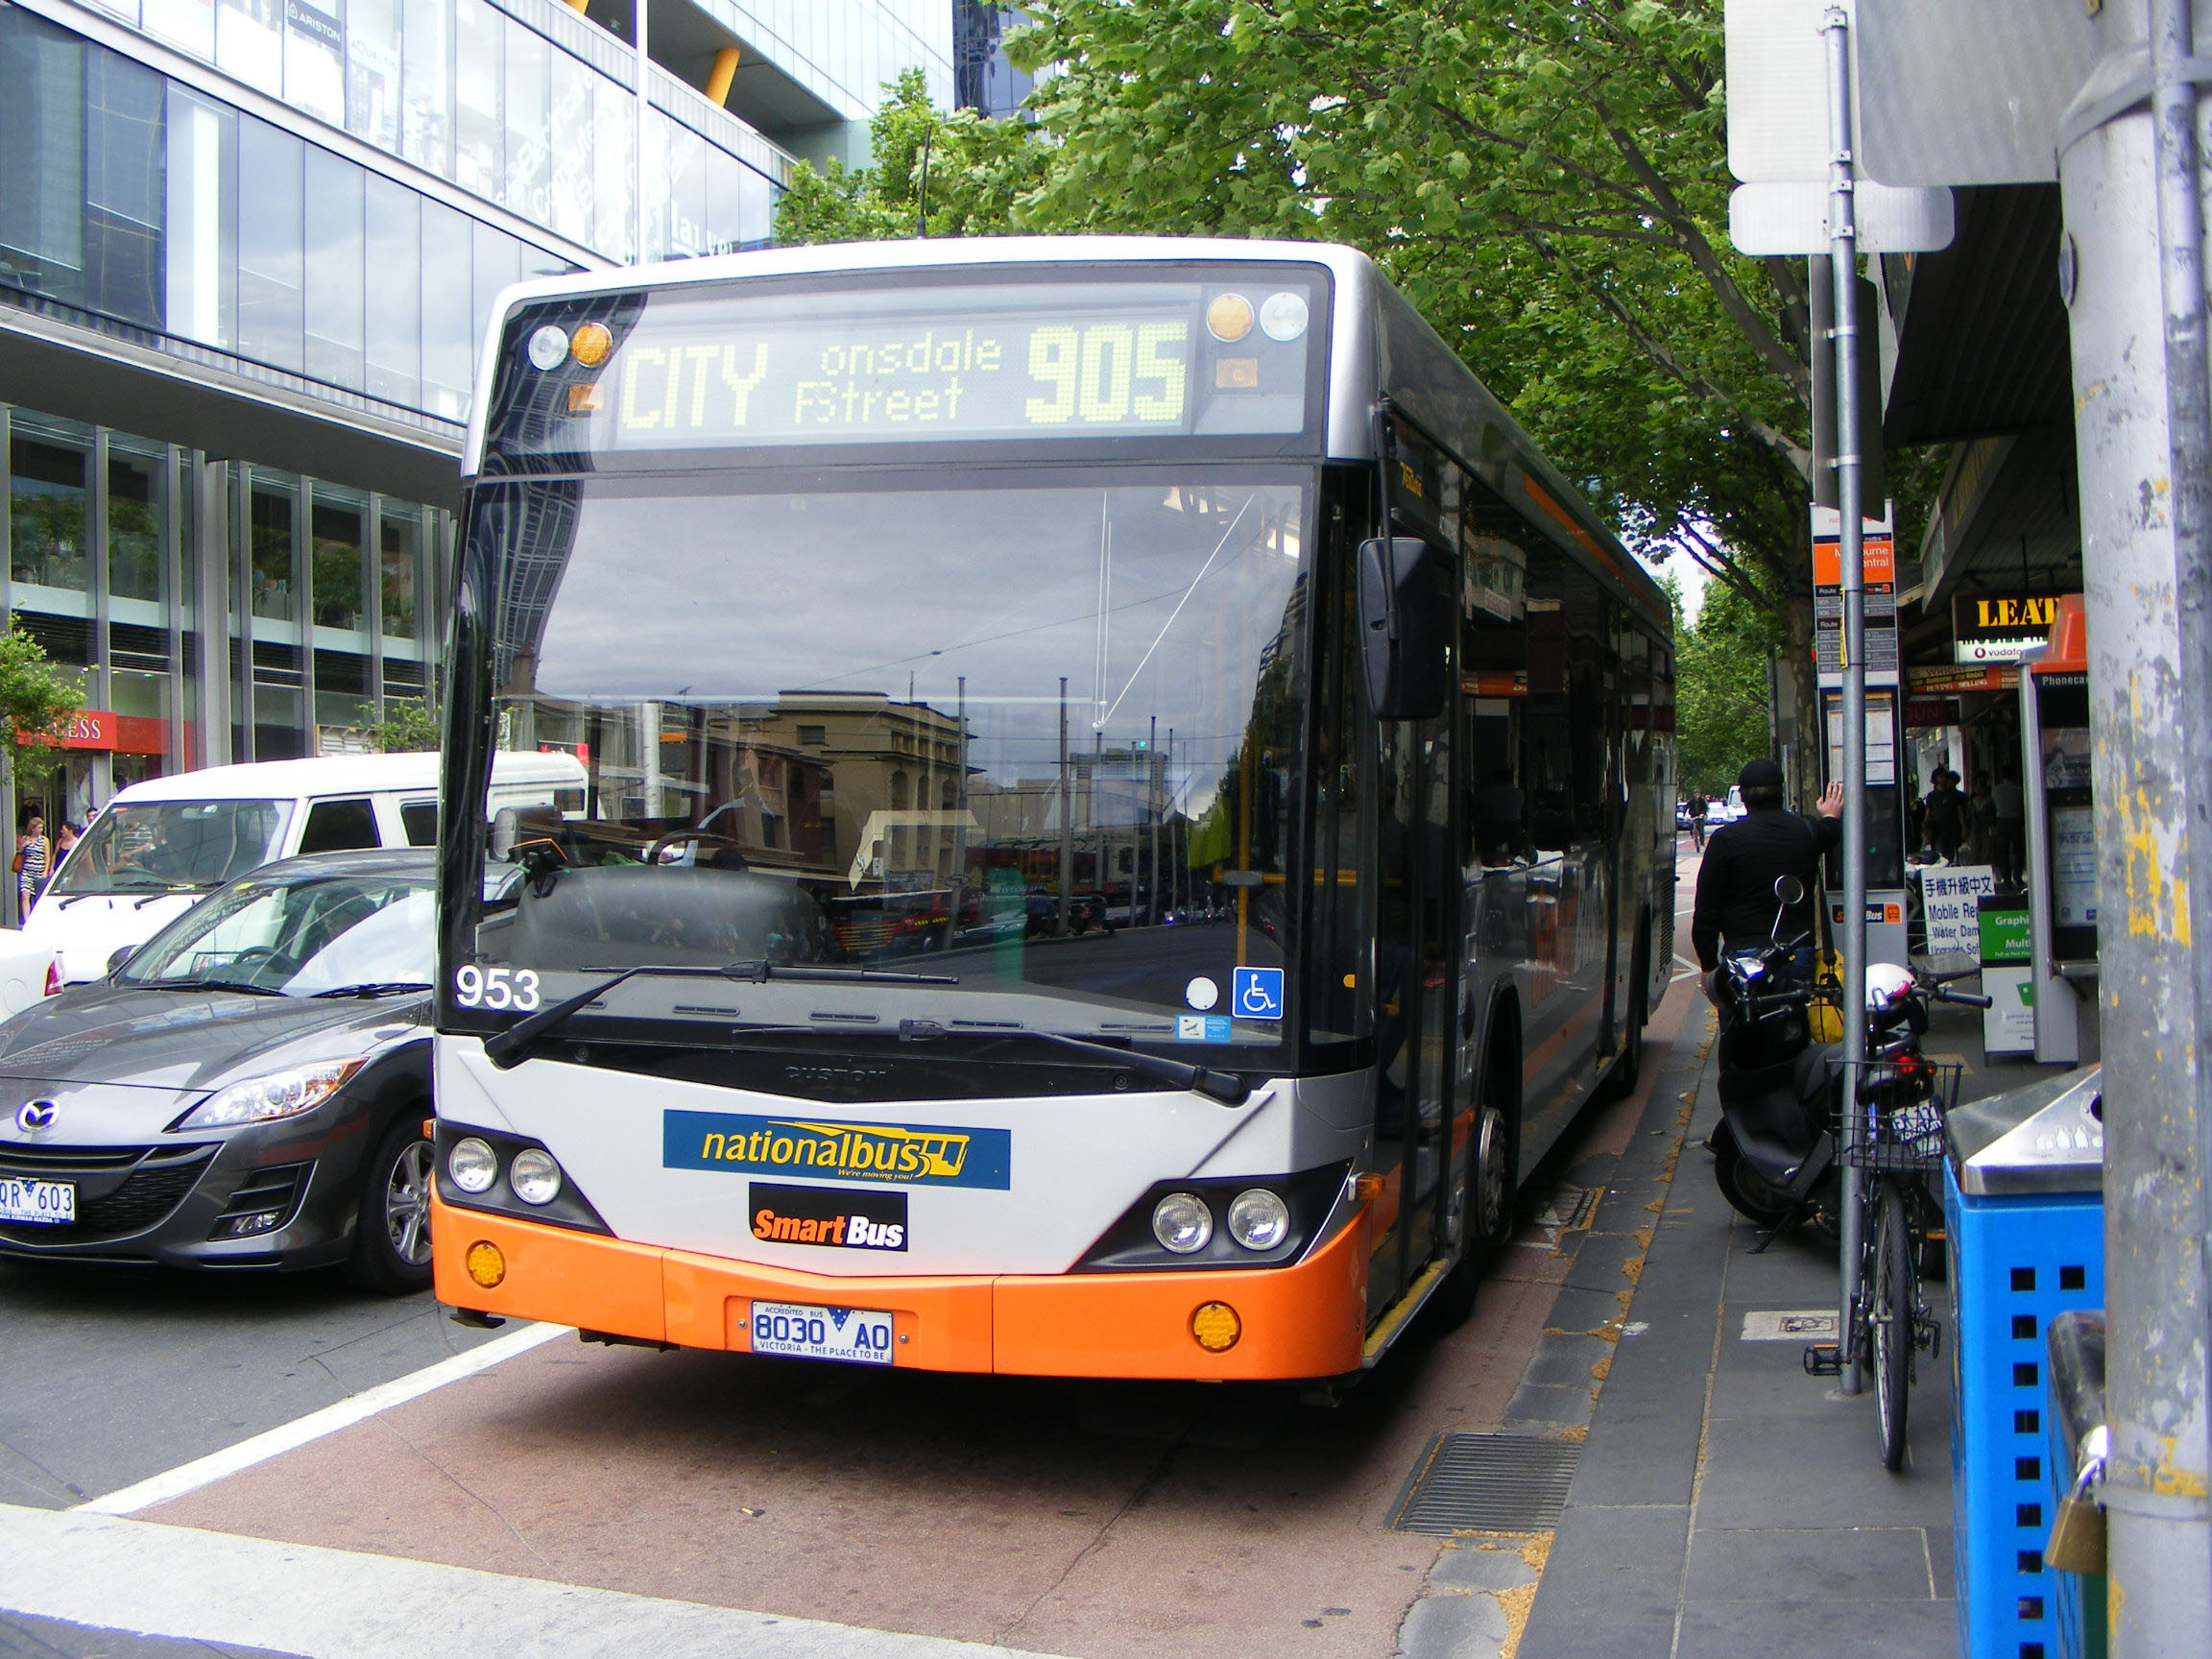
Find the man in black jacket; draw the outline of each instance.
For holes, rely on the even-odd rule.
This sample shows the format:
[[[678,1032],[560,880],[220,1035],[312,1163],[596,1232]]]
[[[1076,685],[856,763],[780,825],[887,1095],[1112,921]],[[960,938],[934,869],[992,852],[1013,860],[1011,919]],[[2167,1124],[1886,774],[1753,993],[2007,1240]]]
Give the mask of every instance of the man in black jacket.
[[[1697,878],[1692,938],[1701,969],[1710,976],[1725,950],[1761,948],[1772,937],[1806,941],[1798,954],[1804,973],[1810,974],[1815,913],[1812,896],[1819,858],[1841,840],[1842,784],[1832,784],[1817,804],[1817,816],[1810,819],[1783,808],[1784,778],[1778,763],[1758,757],[1743,767],[1738,779],[1746,815],[1712,833]],[[1775,882],[1783,875],[1796,877],[1806,897],[1785,909],[1777,930]]]

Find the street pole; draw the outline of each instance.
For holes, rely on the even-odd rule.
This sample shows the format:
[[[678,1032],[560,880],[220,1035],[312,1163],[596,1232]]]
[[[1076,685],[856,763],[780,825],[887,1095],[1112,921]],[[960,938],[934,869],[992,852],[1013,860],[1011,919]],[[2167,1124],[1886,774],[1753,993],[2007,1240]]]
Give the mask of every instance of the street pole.
[[[1149,819],[1149,880],[1146,915],[1148,925],[1157,926],[1160,918],[1159,886],[1160,874],[1161,760],[1158,749],[1158,723],[1155,715],[1151,717],[1146,750],[1147,763],[1147,811]]]
[[[1073,865],[1073,803],[1070,760],[1067,694],[1069,678],[1063,675],[1059,680],[1058,778],[1060,797],[1060,837],[1056,936],[1067,937],[1069,928]]]
[[[1865,1050],[1866,868],[1864,600],[1858,353],[1858,294],[1848,16],[1839,7],[1825,12],[1832,155],[1829,208],[1837,396],[1837,469],[1842,617],[1841,767],[1843,788],[1843,1051],[1845,1056],[1840,1234],[1839,1353],[1851,1353],[1853,1312],[1860,1292],[1862,1171],[1851,1162],[1860,1141],[1856,1094]],[[1839,1378],[1846,1395],[1860,1391],[1859,1366],[1846,1362]]]
[[[2115,36],[2147,25],[2152,96],[2061,145],[2060,179],[2072,283],[2062,257],[2061,294],[2070,307],[2098,842],[2100,1014],[2104,1131],[2107,1467],[2101,1496],[2107,1511],[2111,1655],[2123,1659],[2202,1651],[2212,1622],[2212,1513],[2207,1510],[2207,1309],[2206,1169],[2212,1166],[2212,822],[2205,785],[2212,748],[2212,578],[2208,565],[2207,468],[2212,451],[2205,345],[2201,209],[2191,0],[2154,0],[2108,14]],[[2141,42],[2112,39],[2109,62]]]

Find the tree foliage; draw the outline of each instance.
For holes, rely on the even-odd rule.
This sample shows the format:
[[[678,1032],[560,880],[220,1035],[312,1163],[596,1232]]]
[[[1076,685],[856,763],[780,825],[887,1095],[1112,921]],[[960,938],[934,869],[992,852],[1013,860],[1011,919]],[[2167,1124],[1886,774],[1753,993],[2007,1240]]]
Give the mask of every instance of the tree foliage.
[[[1774,754],[1768,720],[1768,670],[1782,637],[1775,622],[1731,589],[1710,585],[1695,625],[1683,625],[1677,592],[1675,714],[1681,788],[1723,794],[1747,759]]]
[[[10,777],[19,787],[35,785],[51,772],[60,753],[59,740],[66,722],[84,708],[79,677],[55,666],[38,641],[12,615],[5,631],[0,631],[0,718],[11,736],[0,756]]]
[[[384,719],[364,729],[372,748],[384,753],[406,753],[435,751],[441,746],[442,734],[439,721],[424,702],[413,699],[389,699]]]

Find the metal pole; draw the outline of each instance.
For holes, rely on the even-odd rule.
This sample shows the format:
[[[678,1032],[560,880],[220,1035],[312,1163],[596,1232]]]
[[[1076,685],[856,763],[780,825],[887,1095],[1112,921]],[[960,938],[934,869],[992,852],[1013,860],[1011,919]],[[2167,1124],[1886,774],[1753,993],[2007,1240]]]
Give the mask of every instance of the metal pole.
[[[1837,406],[1837,470],[1843,629],[1841,768],[1844,796],[1842,857],[1844,867],[1843,1002],[1845,1074],[1842,1142],[1846,1161],[1841,1175],[1839,1344],[1850,1353],[1852,1313],[1860,1291],[1862,1172],[1849,1162],[1860,1142],[1856,1094],[1864,1052],[1866,926],[1863,505],[1858,368],[1858,298],[1848,16],[1841,8],[1830,8],[1824,17],[1830,86],[1829,108],[1832,148],[1829,215],[1834,299]],[[1840,1379],[1843,1393],[1859,1393],[1858,1366],[1846,1363]]]
[[[647,262],[646,238],[647,226],[646,192],[647,177],[646,145],[650,104],[649,91],[648,17],[649,0],[633,0],[634,39],[637,82],[634,142],[634,234],[633,264]]]
[[[1158,722],[1155,714],[1151,718],[1146,752],[1147,781],[1147,812],[1149,820],[1149,878],[1146,913],[1148,925],[1157,926],[1160,920],[1159,882],[1160,878],[1161,760],[1158,749]]]
[[[2143,12],[2123,7],[2110,19],[2120,33],[2148,24],[2152,101],[2095,128],[2060,153],[2063,213],[2075,258],[2070,319],[2084,575],[2099,887],[2100,1033],[2104,1068],[2108,1457],[2103,1494],[2108,1523],[2110,1652],[2119,1659],[2202,1651],[2212,1622],[2212,1515],[2207,1506],[2207,1351],[2206,1169],[2212,1166],[2212,1067],[2204,1063],[2212,1003],[2212,832],[2204,783],[2212,736],[2212,583],[2207,572],[2207,386],[2197,98],[2187,81],[2194,36],[2190,0],[2151,0]]]
[[[1073,864],[1073,804],[1068,738],[1069,734],[1067,696],[1068,677],[1059,678],[1058,774],[1060,797],[1060,834],[1057,918],[1057,936],[1066,937],[1069,929]]]

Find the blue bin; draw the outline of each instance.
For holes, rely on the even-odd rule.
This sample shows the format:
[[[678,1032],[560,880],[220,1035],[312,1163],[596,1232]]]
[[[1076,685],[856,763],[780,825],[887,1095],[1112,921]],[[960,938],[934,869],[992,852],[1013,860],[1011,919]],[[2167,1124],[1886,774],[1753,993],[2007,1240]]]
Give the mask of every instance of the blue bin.
[[[1948,1119],[1945,1203],[1950,1247],[1953,1492],[1959,1639],[1964,1659],[2061,1659],[2056,1575],[2044,1569],[2043,1552],[2054,1513],[2050,1485],[2045,1338],[2050,1321],[2061,1312],[2104,1306],[2100,1070],[2089,1067],[1957,1109]]]

